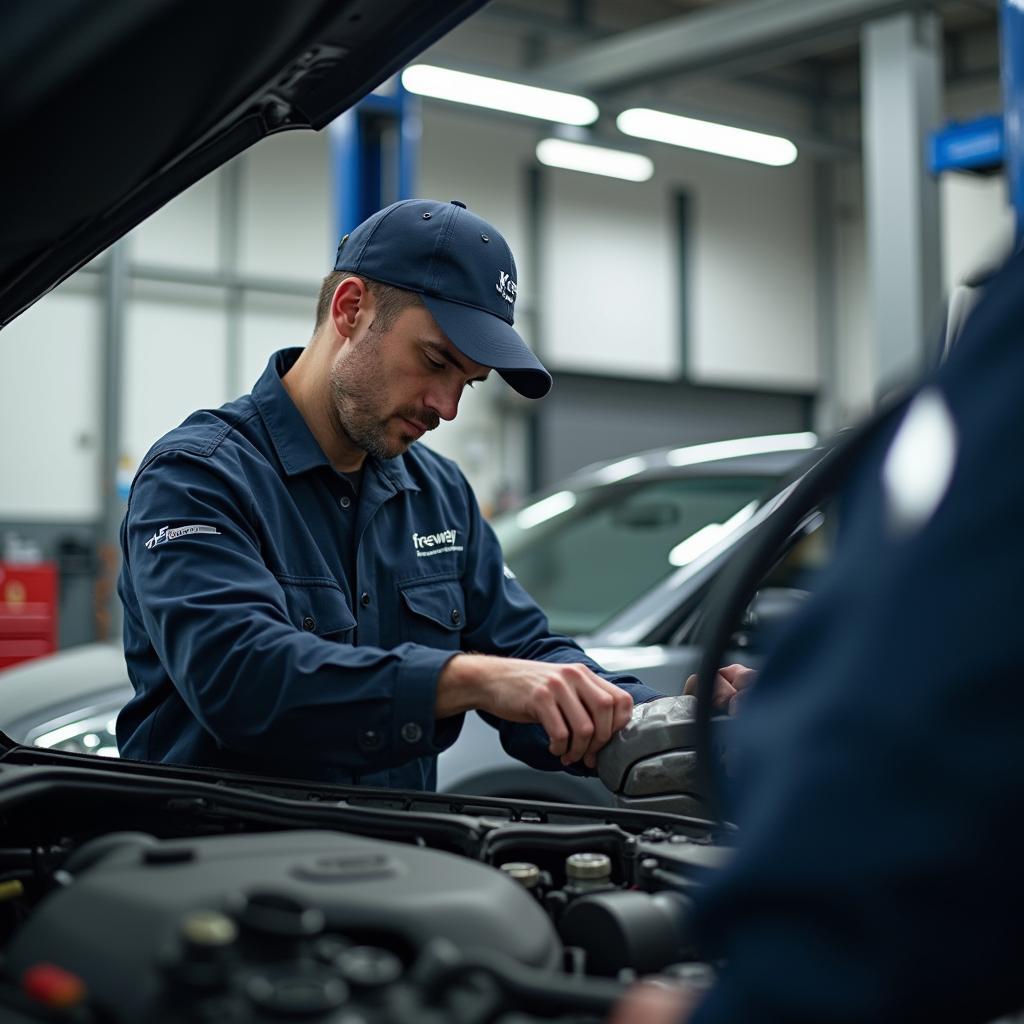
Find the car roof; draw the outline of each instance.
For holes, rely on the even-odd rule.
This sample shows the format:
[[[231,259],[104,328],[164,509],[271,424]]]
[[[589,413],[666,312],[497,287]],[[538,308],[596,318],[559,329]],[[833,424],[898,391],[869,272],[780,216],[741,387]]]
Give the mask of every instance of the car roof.
[[[373,3],[340,3],[335,0],[216,0],[148,0],[142,3],[111,3],[107,0],[13,0],[0,6],[0,138],[4,139],[3,186],[0,190],[0,327],[175,196],[267,135],[293,129],[321,129],[479,7],[486,0],[377,0]]]
[[[643,476],[740,474],[779,476],[787,475],[804,462],[820,442],[813,432],[794,433],[737,438],[686,446],[666,446],[592,464],[578,470],[548,488],[545,492],[566,489],[589,489]]]

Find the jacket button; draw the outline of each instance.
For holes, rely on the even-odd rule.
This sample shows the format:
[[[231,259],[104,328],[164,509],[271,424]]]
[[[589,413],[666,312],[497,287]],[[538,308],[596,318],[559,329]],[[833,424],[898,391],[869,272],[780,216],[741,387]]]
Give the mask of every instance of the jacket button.
[[[314,631],[316,628],[316,623],[313,617],[307,616],[303,619],[302,625],[304,630],[309,631]]]
[[[416,722],[408,722],[403,725],[401,729],[401,738],[408,743],[413,744],[419,741],[422,736],[422,729]]]
[[[462,620],[461,612],[457,609],[453,609],[451,613],[451,622],[456,625],[459,625]]]
[[[381,739],[379,734],[373,730],[365,730],[360,737],[360,745],[367,750],[375,750],[379,748],[381,744]]]
[[[347,496],[342,496],[339,501],[340,507],[343,509],[348,509],[351,505],[351,499]]]
[[[369,607],[371,599],[369,593],[364,591],[361,595],[360,600],[360,604],[364,607]]]

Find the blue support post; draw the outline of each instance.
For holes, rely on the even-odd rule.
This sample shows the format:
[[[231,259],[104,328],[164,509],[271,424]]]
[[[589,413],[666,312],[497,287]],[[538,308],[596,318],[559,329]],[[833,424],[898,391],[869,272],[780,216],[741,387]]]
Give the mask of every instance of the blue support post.
[[[1024,242],[1024,0],[1002,0],[1001,49],[1005,127],[1005,147],[1006,165],[1011,201],[1016,213],[1017,242]]]
[[[372,93],[336,120],[329,128],[332,192],[334,199],[335,236],[339,239],[373,213],[392,202],[415,196],[420,128],[419,101],[408,94],[396,76],[392,94]]]

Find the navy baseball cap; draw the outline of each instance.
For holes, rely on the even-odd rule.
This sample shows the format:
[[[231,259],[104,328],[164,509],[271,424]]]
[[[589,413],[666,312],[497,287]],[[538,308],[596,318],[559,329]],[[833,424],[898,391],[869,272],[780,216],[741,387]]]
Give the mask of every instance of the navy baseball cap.
[[[550,389],[552,381],[549,373],[512,326],[517,287],[516,267],[510,248],[501,234],[458,201],[400,200],[373,215],[340,240],[334,268],[418,293],[434,319],[459,351],[476,362],[495,369],[511,387],[528,398],[542,398]]]

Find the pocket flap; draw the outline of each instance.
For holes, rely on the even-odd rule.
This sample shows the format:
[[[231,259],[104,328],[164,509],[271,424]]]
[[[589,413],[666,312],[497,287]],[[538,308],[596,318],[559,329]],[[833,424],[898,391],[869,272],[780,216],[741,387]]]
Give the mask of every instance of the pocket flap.
[[[456,580],[436,581],[404,586],[401,591],[402,599],[411,612],[428,620],[445,630],[456,631],[461,630],[465,624],[465,601],[462,589]]]
[[[304,630],[323,637],[350,631],[356,626],[356,620],[340,590],[329,587],[286,584],[285,589],[290,615],[297,625]]]

